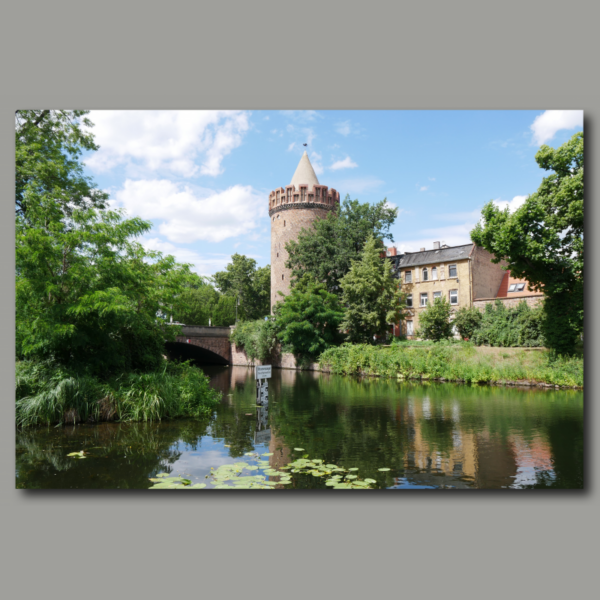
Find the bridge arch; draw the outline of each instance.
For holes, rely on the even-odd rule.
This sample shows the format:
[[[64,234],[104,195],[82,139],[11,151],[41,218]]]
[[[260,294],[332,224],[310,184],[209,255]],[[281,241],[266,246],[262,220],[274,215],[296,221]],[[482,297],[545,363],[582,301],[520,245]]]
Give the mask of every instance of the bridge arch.
[[[178,336],[177,341],[165,343],[165,347],[169,360],[175,359],[185,361],[189,360],[198,366],[207,365],[230,365],[230,358],[226,357],[215,351],[204,347],[200,344],[196,343],[188,343],[187,340],[181,340]]]
[[[166,342],[166,348],[169,358],[177,358],[185,360],[191,360],[199,365],[207,365],[211,364],[226,365],[231,364],[231,345],[229,339],[231,331],[229,327],[186,326],[182,326],[181,335],[177,336],[175,342]]]

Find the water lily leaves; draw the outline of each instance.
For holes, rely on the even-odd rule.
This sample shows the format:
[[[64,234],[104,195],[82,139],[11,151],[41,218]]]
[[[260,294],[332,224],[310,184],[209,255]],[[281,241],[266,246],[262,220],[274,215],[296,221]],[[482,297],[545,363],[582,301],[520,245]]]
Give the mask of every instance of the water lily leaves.
[[[80,459],[82,458],[86,458],[84,454],[84,451],[79,451],[81,452],[74,452],[67,454],[67,456],[76,458]]]
[[[274,453],[273,452],[267,452],[269,453],[264,453],[260,456],[273,456]]]
[[[373,479],[369,478],[367,478],[363,480],[369,484],[373,484],[377,483],[377,481]]]
[[[169,475],[170,474],[162,472],[164,473],[160,473],[155,476],[157,477],[169,477]]]
[[[304,448],[294,448],[295,451],[304,451]]]
[[[182,477],[181,482],[184,486],[188,486],[192,483],[190,479],[183,479]]]
[[[390,471],[390,468],[379,468],[378,470],[382,472]]]
[[[207,484],[203,483],[198,483],[196,484],[195,484],[185,488],[186,489],[199,489],[206,488],[207,486]]]
[[[249,452],[245,453],[245,456],[257,456],[257,453],[253,452]]]
[[[347,470],[352,471],[356,471],[360,469],[356,468],[350,468]]]
[[[355,475],[348,475],[347,474],[346,479],[355,479],[358,477]]]

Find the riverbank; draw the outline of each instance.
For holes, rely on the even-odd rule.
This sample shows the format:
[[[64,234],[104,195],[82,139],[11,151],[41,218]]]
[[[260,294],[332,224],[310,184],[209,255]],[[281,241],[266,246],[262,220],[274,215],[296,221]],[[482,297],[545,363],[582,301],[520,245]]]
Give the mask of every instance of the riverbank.
[[[505,385],[521,385],[547,387],[583,388],[583,357],[553,358],[549,352],[543,350],[533,352],[523,348],[496,348],[478,347],[468,342],[460,343],[439,343],[421,347],[398,344],[389,347],[345,344],[325,351],[319,358],[319,366],[321,370],[338,374],[389,377],[401,379],[428,380]]]
[[[74,372],[48,362],[20,361],[16,363],[16,423],[19,428],[37,425],[72,424],[87,422],[118,421],[158,421],[165,419],[203,416],[209,413],[221,398],[221,394],[210,387],[209,379],[201,370],[186,363],[181,364],[165,362],[159,370],[145,373],[130,372],[104,380],[84,373]]]

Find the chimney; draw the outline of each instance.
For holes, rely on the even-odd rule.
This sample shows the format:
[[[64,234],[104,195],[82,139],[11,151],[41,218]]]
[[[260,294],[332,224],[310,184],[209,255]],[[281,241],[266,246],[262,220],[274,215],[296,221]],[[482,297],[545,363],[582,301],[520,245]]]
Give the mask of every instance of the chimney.
[[[435,250],[439,250],[440,248],[440,243],[439,241],[435,241],[434,243],[433,241],[433,249]]]
[[[441,247],[447,247],[446,243],[444,242],[446,241],[442,241],[441,243]]]
[[[424,252],[425,250],[425,249],[423,246],[421,249],[420,247],[420,252]]]
[[[392,257],[397,255],[397,248],[393,246],[387,249],[387,256],[388,256]]]

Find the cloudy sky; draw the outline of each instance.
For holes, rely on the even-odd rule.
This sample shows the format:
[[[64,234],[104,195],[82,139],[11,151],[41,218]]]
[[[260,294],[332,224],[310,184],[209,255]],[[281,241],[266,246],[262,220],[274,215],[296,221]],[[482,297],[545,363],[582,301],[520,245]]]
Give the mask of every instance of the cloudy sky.
[[[544,173],[533,160],[540,144],[560,145],[583,127],[583,111],[239,111],[93,111],[89,114],[100,151],[85,155],[86,169],[100,187],[110,193],[112,205],[154,223],[152,231],[142,241],[146,247],[174,255],[181,262],[191,263],[198,274],[209,275],[224,268],[234,252],[252,256],[261,267],[270,262],[270,234],[267,196],[272,189],[289,184],[301,156],[304,143],[320,183],[364,202],[376,202],[384,198],[400,210],[392,231],[397,249],[410,252],[442,240],[451,246],[469,242],[469,233],[486,202],[493,200],[502,206],[516,207],[539,186]]]

